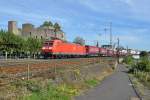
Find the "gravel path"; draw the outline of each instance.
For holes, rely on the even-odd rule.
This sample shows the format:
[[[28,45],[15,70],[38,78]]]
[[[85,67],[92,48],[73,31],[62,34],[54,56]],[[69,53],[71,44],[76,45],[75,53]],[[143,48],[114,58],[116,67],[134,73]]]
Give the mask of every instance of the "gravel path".
[[[98,86],[93,89],[90,90],[86,93],[80,96],[75,97],[75,100],[133,100],[130,98],[134,97],[137,97],[135,92],[134,89],[133,89],[128,76],[126,72],[126,70],[124,66],[123,65],[119,65],[118,68],[114,74],[108,77]],[[135,100],[139,100],[137,99],[132,99]]]

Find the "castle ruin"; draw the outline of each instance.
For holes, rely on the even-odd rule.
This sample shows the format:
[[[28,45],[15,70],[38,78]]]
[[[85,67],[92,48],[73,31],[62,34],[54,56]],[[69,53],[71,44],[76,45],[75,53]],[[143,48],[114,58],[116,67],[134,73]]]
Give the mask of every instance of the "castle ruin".
[[[65,40],[65,33],[63,31],[59,30],[56,31],[54,27],[52,26],[41,26],[36,28],[35,26],[30,23],[28,23],[22,24],[22,29],[18,28],[17,26],[17,22],[15,21],[8,21],[8,31],[16,35],[18,35],[22,36],[26,38],[30,37],[34,37],[40,39],[46,39],[57,38],[63,40]]]

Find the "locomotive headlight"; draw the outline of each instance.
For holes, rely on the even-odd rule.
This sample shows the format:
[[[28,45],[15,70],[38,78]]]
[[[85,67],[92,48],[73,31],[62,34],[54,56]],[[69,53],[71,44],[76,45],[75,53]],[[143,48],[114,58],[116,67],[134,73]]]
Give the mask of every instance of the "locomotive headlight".
[[[43,50],[47,48],[43,47],[42,47]]]
[[[50,49],[52,49],[52,47],[47,48]]]

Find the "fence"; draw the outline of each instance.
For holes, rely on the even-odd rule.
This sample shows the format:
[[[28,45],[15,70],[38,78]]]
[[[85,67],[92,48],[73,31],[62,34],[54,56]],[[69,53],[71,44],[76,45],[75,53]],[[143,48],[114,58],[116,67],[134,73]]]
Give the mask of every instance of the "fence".
[[[30,58],[34,58],[34,54],[32,54],[28,52],[29,53],[23,53],[25,52],[20,53],[12,52],[13,53],[3,52],[1,50],[0,55],[0,59],[19,59]],[[35,53],[35,58],[42,58],[42,54],[39,52],[37,53]]]

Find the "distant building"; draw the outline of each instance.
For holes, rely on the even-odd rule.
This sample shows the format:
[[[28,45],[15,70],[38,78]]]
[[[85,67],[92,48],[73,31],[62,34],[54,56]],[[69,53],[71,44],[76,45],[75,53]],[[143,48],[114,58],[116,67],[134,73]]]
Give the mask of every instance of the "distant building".
[[[20,35],[19,34],[17,26],[17,22],[15,21],[9,21],[8,24],[8,32],[10,32],[16,35]]]
[[[51,26],[42,26],[35,28],[34,25],[33,25],[30,23],[28,23],[22,24],[22,29],[18,28],[17,26],[17,22],[15,21],[9,21],[8,24],[8,31],[14,34],[19,35],[20,35],[26,38],[31,37],[33,37],[41,39],[46,39],[57,38],[63,40],[67,39],[65,37],[65,33],[62,31],[56,31],[55,33],[55,28]]]

